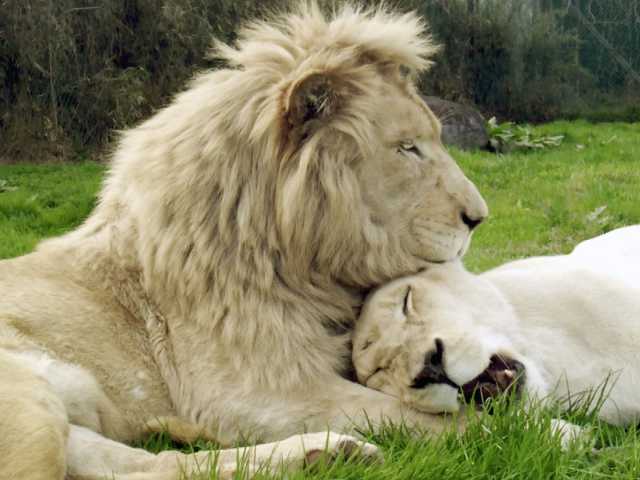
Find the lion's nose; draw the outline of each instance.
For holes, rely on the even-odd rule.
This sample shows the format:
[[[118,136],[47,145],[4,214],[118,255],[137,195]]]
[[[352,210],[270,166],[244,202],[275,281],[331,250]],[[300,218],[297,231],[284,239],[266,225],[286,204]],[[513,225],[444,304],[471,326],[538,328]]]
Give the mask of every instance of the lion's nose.
[[[436,349],[429,352],[425,355],[423,368],[416,378],[413,381],[410,387],[414,389],[421,389],[433,384],[447,384],[457,388],[457,386],[448,378],[443,366],[444,345],[443,341],[436,337],[435,342]]]
[[[469,216],[464,210],[461,214],[461,218],[463,223],[470,229],[468,230],[472,230],[476,227],[481,223],[483,222],[486,217],[484,216],[476,216],[478,217]]]
[[[442,366],[444,351],[444,346],[443,342],[440,338],[436,338],[435,341],[436,350],[428,353],[425,357],[425,366],[430,367],[438,371],[442,371],[443,366]]]

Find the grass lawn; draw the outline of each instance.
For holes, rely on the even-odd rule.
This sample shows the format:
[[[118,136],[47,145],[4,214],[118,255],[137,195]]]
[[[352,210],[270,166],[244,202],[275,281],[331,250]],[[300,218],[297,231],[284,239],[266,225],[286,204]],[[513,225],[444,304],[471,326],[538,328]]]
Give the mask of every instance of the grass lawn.
[[[502,155],[454,152],[462,167],[482,191],[491,209],[491,217],[477,232],[466,262],[472,270],[481,271],[509,260],[526,256],[568,252],[577,242],[620,226],[640,223],[640,124],[603,124],[595,126],[580,122],[556,122],[538,128],[545,132],[567,135],[563,146],[548,151]],[[450,433],[434,439],[409,434],[401,428],[386,429],[370,437],[383,448],[387,462],[382,466],[366,466],[352,462],[345,464],[339,461],[331,467],[319,467],[291,477],[326,479],[498,479],[597,478],[634,479],[640,477],[640,437],[635,428],[623,429],[601,425],[579,412],[569,415],[571,419],[591,425],[599,446],[608,447],[593,453],[591,447],[576,448],[564,453],[560,452],[558,439],[550,435],[548,424],[553,412],[548,411],[525,414],[521,409],[498,406],[496,414],[472,421],[468,431],[460,437]],[[29,252],[39,239],[61,233],[77,225],[91,211],[104,168],[94,164],[58,166],[0,166],[0,259]],[[160,437],[152,439],[146,446],[154,450],[164,448],[169,444]]]
[[[93,209],[104,169],[101,165],[87,163],[79,165],[22,165],[0,166],[0,259],[14,257],[31,251],[39,240],[66,232],[79,224]]]

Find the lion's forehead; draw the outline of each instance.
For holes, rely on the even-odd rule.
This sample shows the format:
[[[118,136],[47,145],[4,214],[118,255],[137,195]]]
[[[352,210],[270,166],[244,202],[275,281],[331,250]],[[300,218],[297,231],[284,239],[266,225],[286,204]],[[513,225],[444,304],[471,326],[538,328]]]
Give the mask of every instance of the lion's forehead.
[[[421,140],[432,141],[439,138],[440,126],[438,119],[418,97],[410,92],[403,91],[398,87],[389,85],[384,88],[382,98],[378,98],[378,107],[376,113],[377,123],[381,126],[383,143],[391,144],[398,141],[409,140]]]

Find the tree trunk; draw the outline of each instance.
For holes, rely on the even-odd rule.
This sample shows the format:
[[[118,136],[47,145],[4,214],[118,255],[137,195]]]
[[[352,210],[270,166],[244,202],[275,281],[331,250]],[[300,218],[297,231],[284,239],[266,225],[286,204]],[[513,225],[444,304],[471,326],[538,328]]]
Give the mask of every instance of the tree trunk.
[[[468,13],[472,14],[476,13],[477,9],[477,4],[478,0],[467,0],[467,7]]]
[[[54,42],[55,44],[54,35],[55,37],[54,24],[55,20],[53,8],[53,0],[49,0],[49,16],[48,59],[50,95],[51,114],[51,118],[53,125],[53,136],[55,141],[58,131],[57,96],[55,86],[54,59]]]

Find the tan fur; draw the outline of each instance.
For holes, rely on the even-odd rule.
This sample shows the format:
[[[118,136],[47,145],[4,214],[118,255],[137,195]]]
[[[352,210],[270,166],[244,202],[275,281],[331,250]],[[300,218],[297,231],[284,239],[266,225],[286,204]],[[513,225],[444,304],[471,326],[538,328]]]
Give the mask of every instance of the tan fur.
[[[34,254],[0,263],[0,326],[19,352],[34,349],[48,357],[21,356],[48,381],[74,367],[82,381],[54,394],[87,400],[71,423],[124,442],[139,437],[150,420],[170,416],[198,426],[225,444],[242,438],[279,439],[307,430],[348,429],[366,418],[403,418],[437,429],[443,425],[432,417],[407,410],[395,399],[350,382],[341,376],[349,357],[348,334],[364,291],[392,278],[420,270],[430,261],[446,261],[463,255],[471,236],[461,214],[479,220],[487,214],[485,203],[442,146],[438,121],[417,95],[411,78],[426,68],[435,49],[416,15],[342,8],[327,19],[313,3],[268,23],[253,23],[241,30],[236,46],[217,45],[216,53],[229,67],[199,75],[186,90],[145,123],[123,134],[95,210],[78,230],[41,244]],[[50,394],[47,385],[33,388]],[[72,438],[86,434],[74,428]]]

